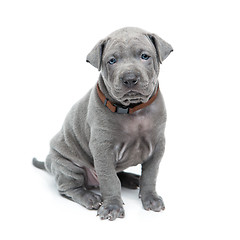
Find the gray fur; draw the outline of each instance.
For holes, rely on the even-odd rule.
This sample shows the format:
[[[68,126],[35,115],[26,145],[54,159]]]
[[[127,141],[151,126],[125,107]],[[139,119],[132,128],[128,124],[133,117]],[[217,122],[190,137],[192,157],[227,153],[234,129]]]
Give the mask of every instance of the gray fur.
[[[46,170],[44,162],[41,162],[39,161],[35,158],[33,158],[32,161],[33,165],[38,168],[44,170]]]
[[[124,215],[123,203],[121,197],[121,184],[119,178],[123,176],[119,173],[131,166],[142,164],[142,172],[140,180],[140,195],[144,209],[158,211],[165,209],[161,196],[157,195],[155,188],[159,164],[164,152],[165,141],[164,134],[166,119],[166,112],[164,102],[160,91],[155,101],[150,105],[138,111],[131,115],[114,113],[104,106],[97,95],[96,85],[86,95],[72,107],[65,120],[62,128],[52,140],[50,144],[51,148],[45,163],[45,167],[49,173],[54,175],[59,192],[67,197],[89,209],[98,209],[99,218],[113,220]],[[98,82],[100,89],[111,102],[123,106],[134,106],[142,102],[147,102],[156,91],[158,87],[158,77],[160,65],[171,52],[172,47],[156,35],[137,28],[123,28],[111,34],[106,38],[100,41],[87,56],[87,61],[101,71]],[[137,84],[130,88],[123,82],[137,78]],[[100,187],[101,196],[87,190],[91,187]],[[140,59],[143,52],[151,57],[147,60]],[[126,179],[131,182],[134,177],[136,187],[139,179],[135,176]],[[118,61],[110,66],[109,60],[114,57]]]

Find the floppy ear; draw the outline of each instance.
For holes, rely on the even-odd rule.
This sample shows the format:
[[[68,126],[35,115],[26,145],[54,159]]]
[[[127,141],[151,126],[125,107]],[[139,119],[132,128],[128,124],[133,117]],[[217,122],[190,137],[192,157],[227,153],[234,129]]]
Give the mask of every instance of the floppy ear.
[[[105,45],[107,41],[108,40],[102,40],[98,42],[92,50],[87,56],[87,57],[86,61],[88,62],[95,67],[100,71],[101,70],[102,56]]]
[[[155,34],[148,34],[148,36],[152,42],[156,50],[158,59],[161,64],[168,56],[173,50],[172,46],[166,42],[158,36]]]

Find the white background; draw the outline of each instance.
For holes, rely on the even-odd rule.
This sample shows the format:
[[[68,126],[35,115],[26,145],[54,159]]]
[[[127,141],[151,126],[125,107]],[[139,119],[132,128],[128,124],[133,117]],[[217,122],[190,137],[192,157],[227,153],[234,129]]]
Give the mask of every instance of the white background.
[[[51,1],[21,1],[1,0],[0,5],[0,115],[1,172],[0,176],[1,192],[0,216],[1,220],[1,239],[142,239],[150,238],[169,239],[240,239],[239,227],[240,219],[240,167],[239,124],[240,120],[239,107],[240,100],[239,87],[240,76],[239,71],[240,42],[239,25],[240,19],[238,1],[205,0],[197,1],[190,0],[146,1],[135,0],[107,1]],[[46,173],[31,166],[32,156],[44,161],[49,149],[49,141],[60,128],[67,113],[73,104],[85,94],[97,81],[98,71],[85,61],[87,54],[97,42],[116,29],[126,26],[135,26],[156,33],[172,45],[175,51],[161,64],[160,87],[164,95],[168,113],[166,136],[167,142],[165,154],[160,167],[157,190],[165,201],[166,211],[159,213],[147,212],[142,208],[137,191],[123,190],[126,217],[113,222],[100,220],[96,215],[96,211],[89,211],[78,205],[59,196],[52,177]]]

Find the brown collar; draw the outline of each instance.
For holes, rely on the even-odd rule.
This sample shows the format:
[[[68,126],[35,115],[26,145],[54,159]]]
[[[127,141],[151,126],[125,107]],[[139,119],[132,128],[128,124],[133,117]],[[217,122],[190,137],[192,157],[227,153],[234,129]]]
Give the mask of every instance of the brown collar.
[[[159,86],[155,94],[145,103],[140,104],[132,108],[125,108],[115,105],[117,104],[112,104],[105,96],[101,91],[97,83],[97,92],[99,97],[102,102],[110,111],[115,112],[122,114],[131,114],[149,105],[155,100],[157,96],[159,91]]]

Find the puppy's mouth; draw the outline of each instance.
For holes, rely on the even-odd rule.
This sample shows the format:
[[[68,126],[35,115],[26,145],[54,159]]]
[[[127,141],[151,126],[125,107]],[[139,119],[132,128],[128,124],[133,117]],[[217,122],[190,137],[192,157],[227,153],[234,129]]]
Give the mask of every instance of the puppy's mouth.
[[[144,95],[136,91],[130,91],[123,95],[123,98],[122,96],[121,101],[124,105],[137,104],[141,103],[146,101],[147,96]]]

